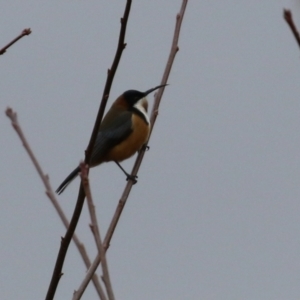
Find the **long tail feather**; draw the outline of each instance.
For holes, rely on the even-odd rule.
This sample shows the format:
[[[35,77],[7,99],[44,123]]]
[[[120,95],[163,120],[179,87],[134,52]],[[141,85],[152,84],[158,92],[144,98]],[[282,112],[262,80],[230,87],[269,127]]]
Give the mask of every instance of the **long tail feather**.
[[[57,187],[56,193],[60,195],[65,189],[73,179],[77,177],[78,173],[80,172],[80,168],[78,166],[77,168],[73,170],[61,184],[58,188]]]

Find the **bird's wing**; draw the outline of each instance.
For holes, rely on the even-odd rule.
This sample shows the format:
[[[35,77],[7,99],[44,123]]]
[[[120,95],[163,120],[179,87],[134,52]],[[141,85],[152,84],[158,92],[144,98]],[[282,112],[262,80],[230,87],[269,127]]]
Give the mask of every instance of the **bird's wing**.
[[[117,116],[113,118],[114,122],[112,123],[108,122],[104,119],[101,125],[100,130],[98,133],[95,144],[93,150],[91,161],[91,166],[96,165],[100,162],[104,155],[106,155],[107,151],[128,137],[132,131],[132,123],[131,119],[132,113],[127,111],[121,113]]]

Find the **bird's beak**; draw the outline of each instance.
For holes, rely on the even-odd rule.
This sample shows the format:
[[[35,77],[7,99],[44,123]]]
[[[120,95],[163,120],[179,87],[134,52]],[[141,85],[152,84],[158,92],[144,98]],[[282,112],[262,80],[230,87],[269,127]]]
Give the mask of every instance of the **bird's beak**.
[[[163,84],[165,85],[160,85],[150,89],[145,92],[144,91],[144,96],[146,96],[152,92],[162,87],[164,87],[168,85],[169,84]]]

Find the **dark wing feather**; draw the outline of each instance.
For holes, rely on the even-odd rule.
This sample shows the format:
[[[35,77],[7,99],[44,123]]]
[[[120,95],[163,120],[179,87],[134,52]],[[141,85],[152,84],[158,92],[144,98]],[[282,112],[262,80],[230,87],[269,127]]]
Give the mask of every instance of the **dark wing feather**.
[[[101,125],[100,130],[97,136],[95,144],[93,150],[91,161],[91,166],[94,166],[102,162],[103,157],[106,155],[107,151],[113,147],[121,142],[129,136],[132,131],[132,125],[131,120],[132,112],[124,111],[119,114],[114,119],[113,125],[104,119]]]

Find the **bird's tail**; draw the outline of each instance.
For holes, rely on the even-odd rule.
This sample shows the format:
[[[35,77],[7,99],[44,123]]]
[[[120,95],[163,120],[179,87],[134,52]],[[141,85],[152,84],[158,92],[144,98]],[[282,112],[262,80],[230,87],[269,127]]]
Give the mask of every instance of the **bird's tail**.
[[[60,195],[65,189],[73,179],[77,176],[80,171],[80,167],[77,167],[77,168],[73,170],[61,184],[58,188],[57,187],[56,193]]]

